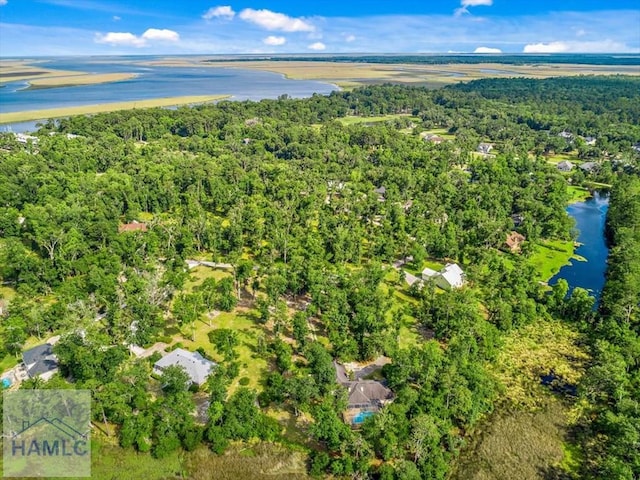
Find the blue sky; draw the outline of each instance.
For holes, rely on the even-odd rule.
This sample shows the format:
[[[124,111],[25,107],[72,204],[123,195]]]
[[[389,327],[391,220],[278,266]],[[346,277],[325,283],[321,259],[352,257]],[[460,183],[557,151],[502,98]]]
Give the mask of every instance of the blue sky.
[[[640,53],[640,8],[637,0],[374,0],[311,1],[262,0],[219,3],[197,0],[0,0],[0,56],[134,54],[333,53],[365,52],[396,53],[498,52],[511,53],[598,53],[603,52]]]

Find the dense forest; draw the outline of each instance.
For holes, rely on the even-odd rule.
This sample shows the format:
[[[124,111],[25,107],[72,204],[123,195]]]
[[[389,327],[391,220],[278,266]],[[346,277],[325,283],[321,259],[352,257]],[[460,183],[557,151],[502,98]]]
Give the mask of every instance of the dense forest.
[[[120,446],[162,458],[179,449],[193,451],[204,446],[219,455],[236,442],[259,439],[305,449],[310,474],[382,479],[447,478],[469,433],[503,401],[504,387],[491,370],[507,334],[546,319],[559,319],[574,329],[589,333],[592,361],[571,402],[585,402],[575,435],[584,461],[569,477],[634,479],[640,474],[638,418],[640,344],[638,334],[640,183],[637,144],[640,140],[640,80],[621,76],[538,80],[483,80],[437,90],[386,84],[309,98],[235,102],[168,109],[134,110],[48,121],[39,129],[36,142],[19,143],[12,134],[0,134],[0,276],[11,298],[0,321],[0,357],[11,357],[57,333],[62,336],[55,348],[61,371],[49,381],[27,380],[20,388],[82,388],[92,390],[94,423],[117,438]],[[533,258],[542,246],[572,241],[572,222],[565,212],[571,188],[613,183],[608,229],[612,250],[607,283],[599,313],[587,291],[548,287]],[[347,392],[337,384],[334,362],[367,362],[382,355],[391,360],[378,372],[394,399],[355,429],[343,421]],[[159,354],[136,360],[128,347],[150,347],[157,342],[194,348],[219,364],[202,388],[194,388],[181,368],[168,368],[159,376],[150,371]],[[465,270],[466,286],[448,291],[429,283],[408,287],[400,258],[417,274],[429,264],[457,263]],[[195,283],[186,262],[192,258],[229,265],[229,272]],[[560,172],[553,160],[558,154],[597,164],[596,170]],[[285,435],[274,411],[293,416],[301,433],[295,440]],[[504,239],[516,228],[526,239],[519,254],[504,250]],[[249,321],[251,331],[218,325],[214,310],[230,321]],[[434,131],[445,137],[443,142],[425,142],[424,131]],[[477,153],[480,142],[493,144],[492,154]],[[191,414],[205,405],[204,419]]]

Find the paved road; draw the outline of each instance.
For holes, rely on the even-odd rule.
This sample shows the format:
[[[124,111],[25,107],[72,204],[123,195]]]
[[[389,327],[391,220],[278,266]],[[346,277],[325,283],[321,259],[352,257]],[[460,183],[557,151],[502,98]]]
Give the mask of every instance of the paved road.
[[[409,263],[413,261],[413,257],[411,256],[407,256],[406,258],[400,259],[396,261],[392,264],[394,268],[398,269],[403,266],[407,263]]]

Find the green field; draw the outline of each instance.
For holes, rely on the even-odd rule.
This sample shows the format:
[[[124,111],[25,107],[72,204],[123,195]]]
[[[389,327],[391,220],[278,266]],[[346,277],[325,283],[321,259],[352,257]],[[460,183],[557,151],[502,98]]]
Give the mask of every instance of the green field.
[[[563,266],[568,264],[574,255],[574,241],[550,240],[546,240],[534,247],[534,251],[529,259],[529,263],[536,269],[538,279],[545,282],[552,278]]]
[[[590,190],[584,187],[576,186],[568,186],[568,191],[570,196],[569,203],[574,203],[581,202],[586,200],[592,196]]]
[[[239,381],[243,376],[250,379],[249,387],[259,391],[263,388],[259,382],[267,367],[267,362],[256,355],[255,350],[259,335],[263,332],[256,321],[257,315],[254,311],[241,311],[237,309],[232,312],[222,312],[216,317],[211,320],[211,327],[205,315],[195,325],[195,334],[193,338],[191,328],[185,327],[180,342],[186,349],[193,351],[201,347],[217,361],[221,360],[210,341],[208,335],[211,330],[222,328],[237,331],[240,345],[235,349],[239,356],[240,372],[229,389],[231,393],[239,386]]]
[[[354,116],[350,116],[344,117],[337,119],[344,125],[349,125],[387,122],[399,119],[406,119],[410,121],[417,122],[421,122],[420,118],[411,116],[408,114],[391,114],[389,115],[368,117]]]

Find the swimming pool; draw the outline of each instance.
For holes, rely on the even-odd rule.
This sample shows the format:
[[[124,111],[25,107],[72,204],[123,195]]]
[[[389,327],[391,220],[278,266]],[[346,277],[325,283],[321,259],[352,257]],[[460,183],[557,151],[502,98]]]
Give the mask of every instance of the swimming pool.
[[[354,424],[359,424],[363,423],[366,419],[374,415],[375,413],[376,412],[368,411],[363,411],[354,416],[352,422]]]

